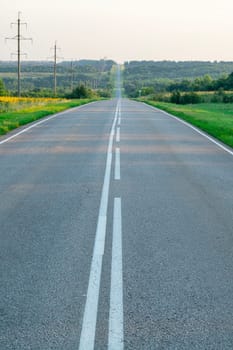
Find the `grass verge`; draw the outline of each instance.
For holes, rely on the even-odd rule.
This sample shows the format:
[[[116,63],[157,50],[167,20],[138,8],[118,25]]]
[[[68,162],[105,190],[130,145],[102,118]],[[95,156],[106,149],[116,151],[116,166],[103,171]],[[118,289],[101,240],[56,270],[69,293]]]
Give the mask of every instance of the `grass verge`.
[[[153,106],[165,111],[186,121],[213,136],[227,145],[233,148],[233,104],[229,103],[225,104],[221,103],[205,103],[189,105],[178,105],[170,103],[158,102],[144,100],[142,101],[146,103]]]
[[[89,99],[82,99],[80,100],[72,100],[51,102],[43,105],[39,104],[34,106],[26,107],[22,109],[14,111],[0,113],[0,135],[3,135],[14,129],[49,115],[55,114],[70,108],[76,107],[97,100]]]

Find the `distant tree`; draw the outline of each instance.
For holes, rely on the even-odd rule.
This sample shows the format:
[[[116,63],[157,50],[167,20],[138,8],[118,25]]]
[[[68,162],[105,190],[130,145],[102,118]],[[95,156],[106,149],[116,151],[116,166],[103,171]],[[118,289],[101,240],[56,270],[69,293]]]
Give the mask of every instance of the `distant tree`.
[[[141,90],[141,95],[144,96],[150,95],[154,93],[155,91],[154,87],[150,86],[146,87],[143,87]]]
[[[192,90],[195,91],[209,91],[213,90],[213,80],[210,75],[204,75],[203,77],[199,77],[194,80],[192,84]]]
[[[138,96],[138,91],[137,84],[134,82],[128,82],[130,83],[125,83],[124,86],[125,92],[127,96],[133,98]]]
[[[213,86],[213,80],[211,76],[207,74],[207,75],[204,76],[202,81],[203,85],[203,91],[207,91],[212,90]]]
[[[183,91],[188,91],[192,90],[192,81],[187,79],[183,79],[182,81],[178,82],[171,83],[168,88],[168,91],[181,91],[185,92]]]
[[[111,95],[111,90],[109,89],[101,89],[97,90],[98,97],[99,96],[105,98],[110,98],[112,94]]]
[[[222,87],[226,90],[233,90],[233,71],[227,78],[225,81],[225,84],[224,85],[226,86]]]

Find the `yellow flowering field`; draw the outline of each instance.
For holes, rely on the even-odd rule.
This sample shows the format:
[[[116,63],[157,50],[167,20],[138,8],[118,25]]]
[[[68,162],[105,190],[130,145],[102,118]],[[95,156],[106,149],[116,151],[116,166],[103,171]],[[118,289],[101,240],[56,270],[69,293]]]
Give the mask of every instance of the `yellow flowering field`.
[[[64,100],[65,99],[51,98],[34,98],[20,97],[0,96],[0,113],[6,112],[15,111],[28,107],[43,105],[53,103],[63,102]]]
[[[55,102],[60,100],[62,99],[54,98],[36,98],[20,97],[2,96],[0,96],[0,102],[18,103],[19,102],[31,102],[35,103],[39,102],[43,102],[47,103],[48,102],[55,101]]]

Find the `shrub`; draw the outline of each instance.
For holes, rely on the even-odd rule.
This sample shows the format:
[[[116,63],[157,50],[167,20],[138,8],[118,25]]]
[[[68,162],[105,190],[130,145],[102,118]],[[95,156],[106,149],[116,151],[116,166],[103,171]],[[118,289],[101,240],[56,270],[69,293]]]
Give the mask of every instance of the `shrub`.
[[[5,88],[5,86],[2,79],[0,79],[0,96],[5,96],[7,92]]]
[[[189,92],[191,93],[185,93],[181,98],[181,104],[196,104],[201,102],[201,98],[198,94],[194,92]]]
[[[83,85],[80,85],[75,88],[74,89],[71,94],[67,96],[69,98],[82,99],[88,98],[92,98],[94,96],[94,92],[91,89],[87,88]]]
[[[233,103],[233,95],[231,94],[225,94],[223,97],[223,103]]]
[[[178,91],[174,91],[171,96],[170,101],[171,103],[180,104],[181,104],[181,93]]]
[[[182,94],[178,91],[174,91],[176,92],[173,92],[170,98],[170,102],[172,103],[179,104],[196,104],[201,102],[201,98],[198,94],[194,92],[190,92]]]

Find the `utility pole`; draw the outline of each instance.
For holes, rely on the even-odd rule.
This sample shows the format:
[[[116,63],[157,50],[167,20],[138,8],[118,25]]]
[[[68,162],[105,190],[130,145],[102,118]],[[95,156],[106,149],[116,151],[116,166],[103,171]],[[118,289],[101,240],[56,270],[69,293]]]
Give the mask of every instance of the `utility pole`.
[[[57,79],[56,75],[57,71],[57,43],[55,40],[54,51],[54,97],[56,97],[57,83]]]
[[[32,38],[24,38],[21,34],[21,27],[22,25],[26,25],[27,27],[27,23],[22,23],[20,18],[21,12],[18,12],[18,19],[16,23],[11,23],[11,26],[16,25],[17,25],[17,35],[13,37],[9,38],[5,38],[5,40],[17,40],[17,54],[16,52],[18,62],[17,67],[18,82],[17,91],[18,97],[20,97],[21,93],[21,56],[25,56],[27,54],[21,53],[21,40],[31,40],[32,42]]]
[[[74,69],[73,60],[71,60],[71,71],[70,69],[71,73],[71,91],[73,91],[74,81]]]
[[[106,61],[107,57],[105,57],[100,61],[102,61],[102,65],[100,67],[100,72],[98,82],[98,87],[102,88],[101,87],[102,74],[104,73],[104,71],[106,63]]]
[[[54,62],[53,69],[54,85],[54,96],[58,95],[57,94],[57,43],[55,40],[54,51]]]
[[[53,48],[52,48],[54,51],[53,59],[54,59],[53,69],[54,83],[54,97],[56,97],[57,91],[57,61],[58,57],[57,54],[57,50],[59,50],[61,49],[57,47],[57,42],[56,40]]]

